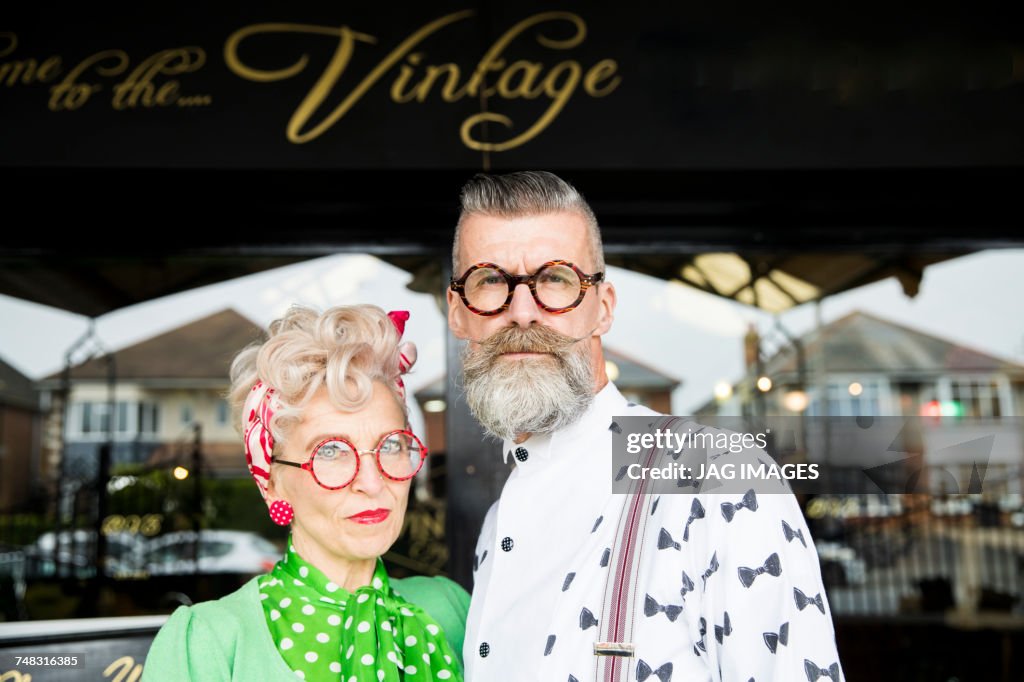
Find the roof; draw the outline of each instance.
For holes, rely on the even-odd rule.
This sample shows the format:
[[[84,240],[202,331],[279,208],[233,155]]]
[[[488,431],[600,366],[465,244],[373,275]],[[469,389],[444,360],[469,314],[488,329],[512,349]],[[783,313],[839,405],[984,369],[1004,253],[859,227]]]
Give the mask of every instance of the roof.
[[[39,407],[38,395],[32,381],[2,359],[0,359],[0,405],[35,410]]]
[[[846,372],[870,372],[900,375],[953,373],[958,372],[998,372],[1024,375],[1024,366],[861,311],[855,311],[801,337],[805,352],[808,367],[813,368],[816,361],[812,360],[824,350],[827,370],[831,373]],[[797,372],[796,354],[788,347],[768,360],[765,366],[766,373],[772,376]]]
[[[604,355],[606,362],[614,362],[619,370],[619,376],[614,382],[621,390],[663,390],[672,391],[683,382],[672,377],[621,352],[604,346]]]
[[[604,360],[614,362],[619,370],[619,377],[613,382],[620,390],[671,391],[680,385],[681,381],[663,373],[620,352],[604,346]],[[417,400],[423,401],[432,399],[443,398],[445,393],[445,375],[442,375],[415,393]]]
[[[235,355],[247,345],[264,337],[262,328],[232,309],[226,309],[114,352],[117,380],[178,379],[221,380],[227,382],[230,363]],[[101,358],[93,358],[72,368],[72,379],[77,380],[107,380],[107,363]],[[54,373],[47,380],[60,379],[60,373]]]

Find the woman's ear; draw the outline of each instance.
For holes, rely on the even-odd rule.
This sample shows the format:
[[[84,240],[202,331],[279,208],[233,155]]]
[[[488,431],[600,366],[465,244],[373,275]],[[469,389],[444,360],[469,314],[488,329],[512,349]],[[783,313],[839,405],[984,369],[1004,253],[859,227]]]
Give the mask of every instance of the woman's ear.
[[[282,500],[287,501],[280,490],[277,484],[277,479],[273,474],[273,470],[271,467],[270,477],[267,483],[264,501],[268,509],[276,500]]]

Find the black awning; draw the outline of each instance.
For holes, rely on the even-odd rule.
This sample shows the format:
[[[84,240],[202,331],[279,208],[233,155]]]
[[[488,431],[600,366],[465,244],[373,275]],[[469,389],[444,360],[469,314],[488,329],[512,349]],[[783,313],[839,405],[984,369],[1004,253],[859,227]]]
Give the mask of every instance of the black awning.
[[[475,171],[261,171],[177,169],[22,169],[3,173],[5,226],[0,253],[0,293],[92,316],[146,300],[318,256],[342,252],[369,252],[417,274],[415,289],[440,292],[442,267],[449,257],[459,187]],[[891,276],[899,277],[909,295],[915,292],[924,266],[978,249],[1022,245],[1013,198],[1024,168],[874,171],[570,171],[560,173],[584,192],[601,222],[609,263],[666,279],[674,279],[773,311]]]

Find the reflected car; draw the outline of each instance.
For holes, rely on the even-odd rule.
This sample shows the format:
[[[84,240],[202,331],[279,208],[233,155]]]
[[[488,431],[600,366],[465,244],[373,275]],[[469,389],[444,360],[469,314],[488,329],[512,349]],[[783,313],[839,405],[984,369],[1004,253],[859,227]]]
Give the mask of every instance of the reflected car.
[[[252,532],[225,530],[201,530],[196,549],[196,533],[192,531],[182,531],[170,533],[151,539],[143,557],[142,566],[150,575],[171,575],[201,573],[230,573],[256,575],[270,571],[283,554],[273,543]],[[195,560],[198,549],[198,567]]]
[[[29,575],[35,577],[68,576],[79,578],[88,578],[95,575],[95,552],[96,530],[77,529],[60,531],[59,535],[51,531],[43,534],[33,543],[24,548]],[[107,575],[129,574],[138,570],[146,542],[144,538],[130,533],[113,533],[106,535],[106,556],[104,562]]]
[[[974,513],[974,502],[965,496],[950,496],[947,498],[937,497],[932,500],[930,508],[933,515],[938,516],[966,516]]]

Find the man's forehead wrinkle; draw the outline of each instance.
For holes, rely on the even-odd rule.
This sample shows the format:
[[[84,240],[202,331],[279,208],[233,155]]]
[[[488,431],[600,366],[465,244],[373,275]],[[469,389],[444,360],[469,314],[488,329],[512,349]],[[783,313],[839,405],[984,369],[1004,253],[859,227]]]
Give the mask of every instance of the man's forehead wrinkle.
[[[534,216],[520,216],[502,223],[492,224],[473,222],[463,234],[460,246],[465,267],[480,262],[493,262],[506,269],[525,269],[532,272],[548,261],[559,259],[568,260],[581,265],[591,260],[586,235],[585,225],[553,220],[549,223],[530,219],[558,215],[544,213]],[[486,216],[494,220],[506,221],[505,219],[494,216]]]

